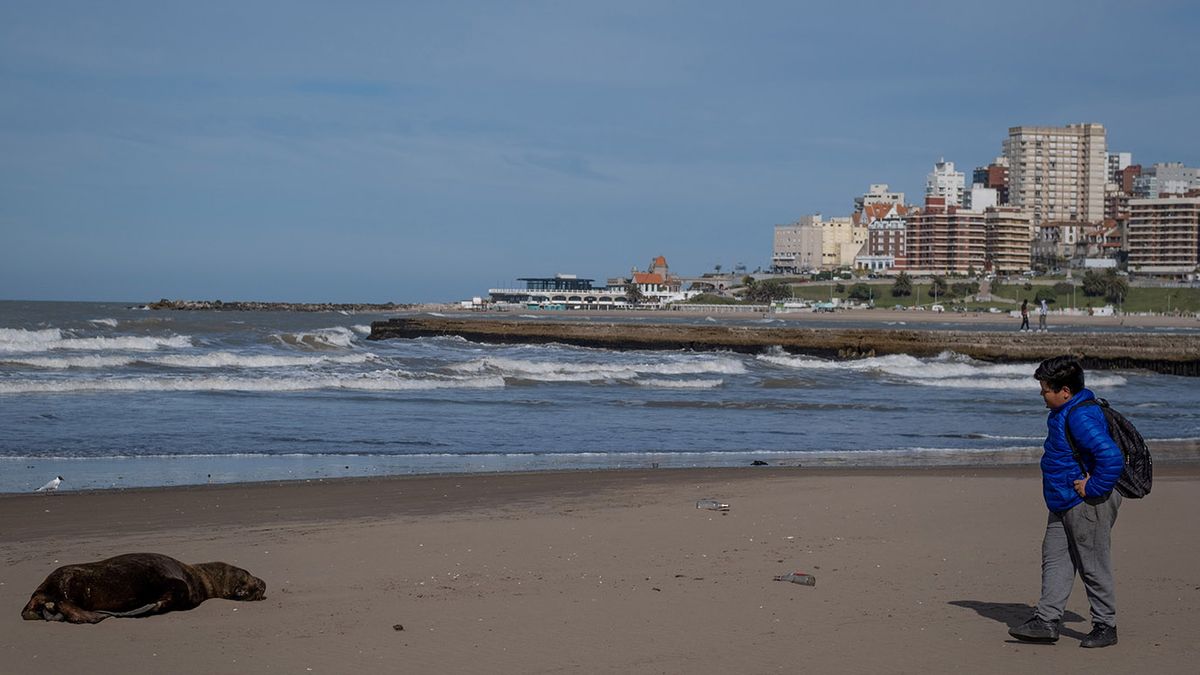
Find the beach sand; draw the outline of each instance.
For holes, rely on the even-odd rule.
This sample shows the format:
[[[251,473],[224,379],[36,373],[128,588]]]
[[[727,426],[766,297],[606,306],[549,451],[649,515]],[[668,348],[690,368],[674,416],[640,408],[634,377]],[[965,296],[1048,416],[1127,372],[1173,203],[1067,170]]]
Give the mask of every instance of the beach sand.
[[[1046,516],[1036,467],[911,469],[738,468],[412,477],[0,497],[0,672],[25,674],[64,670],[94,673],[654,673],[1195,672],[1200,594],[1200,519],[1191,517],[1200,484],[1200,465],[1160,465],[1152,496],[1124,503],[1114,535],[1121,643],[1103,650],[1080,650],[1077,642],[1090,628],[1085,594],[1078,581],[1058,645],[1027,645],[1011,641],[1005,630],[1029,616],[1038,594],[1040,539]],[[191,611],[83,625],[22,621],[18,614],[36,585],[56,566],[138,551],[161,552],[191,563],[219,559],[248,569],[268,582],[267,600],[249,604],[214,599]],[[816,575],[815,588],[774,581],[774,576],[796,569]],[[732,504],[727,514],[696,509],[695,500],[712,496]]]

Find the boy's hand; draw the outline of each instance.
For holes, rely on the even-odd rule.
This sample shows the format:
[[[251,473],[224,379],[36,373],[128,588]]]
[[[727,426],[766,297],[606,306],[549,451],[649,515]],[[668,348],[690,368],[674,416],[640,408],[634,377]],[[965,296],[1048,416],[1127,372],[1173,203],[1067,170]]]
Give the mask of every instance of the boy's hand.
[[[1085,474],[1083,478],[1078,480],[1075,480],[1073,484],[1076,492],[1082,498],[1086,498],[1086,484],[1090,477],[1090,474]]]

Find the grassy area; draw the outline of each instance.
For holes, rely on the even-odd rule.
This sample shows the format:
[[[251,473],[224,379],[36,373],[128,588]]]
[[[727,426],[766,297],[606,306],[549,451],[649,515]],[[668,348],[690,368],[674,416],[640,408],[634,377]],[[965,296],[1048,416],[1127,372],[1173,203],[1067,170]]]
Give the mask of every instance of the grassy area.
[[[1016,282],[992,285],[992,295],[999,300],[992,302],[957,302],[952,298],[939,297],[937,301],[948,309],[960,305],[971,311],[986,311],[993,307],[1006,311],[1013,309],[1025,298],[1032,303],[1039,289],[1059,287],[1052,307],[1059,308],[1075,307],[1079,308],[1100,307],[1110,303],[1102,297],[1088,297],[1084,295],[1081,284],[1076,280],[1073,303],[1071,291],[1065,287],[1071,284],[1063,279],[1038,279],[1036,283]],[[1200,288],[1130,287],[1128,295],[1121,308],[1124,312],[1137,313],[1148,312],[1165,313],[1169,312],[1200,313]],[[830,301],[832,284],[833,290],[832,297],[848,303],[847,294],[853,282],[841,282],[842,292],[837,291],[838,281],[831,284],[827,282],[811,282],[792,286],[793,297],[814,302]],[[872,283],[875,307],[890,308],[896,305],[914,306],[914,296],[895,298],[891,295],[891,283]],[[935,302],[928,294],[929,286],[928,282],[914,284],[914,294],[919,294],[916,304],[927,306]]]
[[[1123,311],[1132,313],[1153,312],[1159,313],[1176,312],[1195,313],[1200,311],[1200,288],[1130,287],[1128,295],[1121,307]],[[1011,299],[1017,302],[1023,299],[1033,301],[1037,291],[1046,286],[1034,284],[1030,290],[1026,290],[1023,284],[1015,283],[992,288],[993,295]],[[1110,303],[1103,297],[1089,297],[1084,295],[1081,285],[1077,283],[1074,294],[1074,306],[1081,308],[1103,306]],[[1068,291],[1058,293],[1053,304],[1057,307],[1072,307],[1072,294]]]

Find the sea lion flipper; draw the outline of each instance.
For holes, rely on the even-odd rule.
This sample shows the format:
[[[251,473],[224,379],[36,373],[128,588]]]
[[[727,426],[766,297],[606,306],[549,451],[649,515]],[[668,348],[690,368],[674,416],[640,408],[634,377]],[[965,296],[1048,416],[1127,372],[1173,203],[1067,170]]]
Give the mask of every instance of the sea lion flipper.
[[[107,616],[124,618],[141,616],[152,613],[158,610],[162,604],[160,601],[155,603],[151,603],[135,609],[121,612],[100,610],[97,613]]]
[[[97,623],[108,617],[105,614],[83,609],[68,601],[64,600],[57,603],[57,609],[60,614],[62,619],[70,623]],[[48,618],[48,620],[58,620],[52,619]]]

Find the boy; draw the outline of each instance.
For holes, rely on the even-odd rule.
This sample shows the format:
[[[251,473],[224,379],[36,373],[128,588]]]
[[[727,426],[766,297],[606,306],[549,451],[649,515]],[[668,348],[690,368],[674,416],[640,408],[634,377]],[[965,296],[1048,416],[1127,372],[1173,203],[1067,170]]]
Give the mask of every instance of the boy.
[[[1033,617],[1008,633],[1021,641],[1056,642],[1059,636],[1059,624],[1077,572],[1083,580],[1091,608],[1092,632],[1081,641],[1081,647],[1104,647],[1117,643],[1115,597],[1110,555],[1110,535],[1122,497],[1113,489],[1124,468],[1123,454],[1108,433],[1106,418],[1098,405],[1078,406],[1096,396],[1084,386],[1084,371],[1077,358],[1060,355],[1041,362],[1034,375],[1041,385],[1041,394],[1048,410],[1048,432],[1041,461],[1044,496],[1049,512],[1042,548],[1042,575],[1041,596]],[[1084,468],[1075,458],[1066,436],[1066,420],[1069,415],[1071,436],[1079,450]]]

